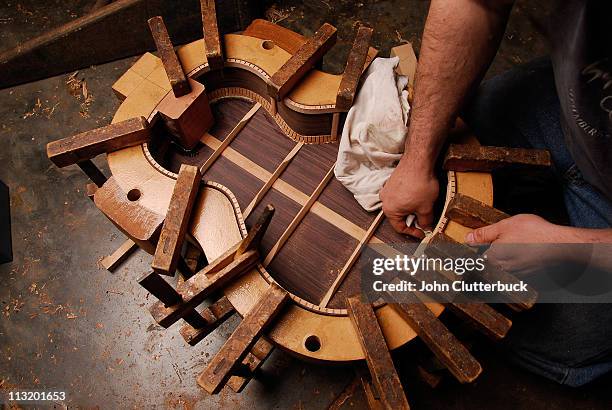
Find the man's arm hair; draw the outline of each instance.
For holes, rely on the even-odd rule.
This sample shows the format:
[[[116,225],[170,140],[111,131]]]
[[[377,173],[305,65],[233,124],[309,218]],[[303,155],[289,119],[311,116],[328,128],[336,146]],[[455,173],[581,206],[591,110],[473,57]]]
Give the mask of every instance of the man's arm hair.
[[[489,1],[485,0],[432,0],[425,27],[415,82],[415,92],[406,147],[406,157],[416,166],[429,173],[433,173],[433,167],[449,130],[452,126],[461,107],[467,97],[481,81],[496,53],[502,38],[513,2],[508,0]]]

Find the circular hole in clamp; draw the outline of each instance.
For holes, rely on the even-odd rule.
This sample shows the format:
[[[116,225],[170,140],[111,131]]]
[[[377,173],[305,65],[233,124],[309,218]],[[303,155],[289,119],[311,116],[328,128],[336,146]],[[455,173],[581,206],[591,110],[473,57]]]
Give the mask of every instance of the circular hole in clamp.
[[[321,349],[321,343],[320,338],[314,335],[309,335],[304,341],[304,345],[307,350],[311,352],[315,352]]]
[[[261,45],[265,50],[269,50],[273,49],[275,45],[273,41],[269,40],[264,40]]]
[[[141,196],[141,192],[139,189],[133,188],[135,189],[131,189],[127,194],[127,196],[128,200],[133,202],[139,200],[139,199]]]

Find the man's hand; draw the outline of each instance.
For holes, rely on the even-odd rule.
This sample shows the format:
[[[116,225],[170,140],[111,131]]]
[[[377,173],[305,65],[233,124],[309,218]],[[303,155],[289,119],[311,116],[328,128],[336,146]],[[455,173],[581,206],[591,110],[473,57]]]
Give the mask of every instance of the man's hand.
[[[469,245],[492,244],[486,253],[488,260],[498,265],[506,271],[522,274],[528,274],[548,268],[553,268],[555,264],[571,262],[587,262],[596,263],[610,268],[609,261],[603,263],[593,260],[592,249],[589,245],[583,248],[574,245],[564,246],[560,244],[570,244],[604,242],[609,242],[612,237],[612,229],[587,229],[556,225],[551,223],[536,215],[520,214],[482,228],[477,229],[467,234],[466,241]]]
[[[564,243],[563,238],[559,236],[561,226],[555,225],[538,216],[529,214],[519,214],[496,223],[482,228],[477,229],[467,234],[466,238],[466,242],[471,245],[479,244],[502,243],[510,243],[514,244],[527,243]]]
[[[407,227],[405,222],[408,215],[412,214],[416,215],[419,226],[425,229],[431,229],[433,222],[433,205],[438,196],[439,190],[439,184],[433,173],[426,172],[423,168],[415,167],[402,159],[380,192],[383,212],[396,231],[419,238],[425,237],[423,231],[414,227]]]

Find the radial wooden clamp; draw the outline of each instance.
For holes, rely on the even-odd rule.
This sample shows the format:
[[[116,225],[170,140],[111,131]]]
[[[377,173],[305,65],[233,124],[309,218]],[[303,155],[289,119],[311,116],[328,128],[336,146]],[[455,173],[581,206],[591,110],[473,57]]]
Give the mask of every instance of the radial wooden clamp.
[[[168,130],[176,137],[183,148],[190,150],[194,148],[205,133],[213,126],[214,121],[204,86],[200,83],[187,77],[175,52],[164,23],[159,15],[148,20],[155,43],[173,92],[166,95],[160,103],[157,110],[163,119]]]
[[[348,313],[358,337],[365,356],[367,365],[371,375],[372,382],[380,400],[385,409],[409,409],[409,405],[407,400],[398,375],[395,369],[388,347],[372,305],[364,302],[358,297],[347,298]]]
[[[206,54],[207,61],[211,70],[219,69],[223,67],[224,60],[222,47],[216,13],[215,0],[200,0],[201,8],[203,30]]]
[[[223,296],[199,312],[195,309],[206,299],[215,295],[231,282],[257,265],[259,256],[257,248],[273,216],[274,208],[268,204],[257,222],[250,230],[247,236],[216,260],[174,288],[161,276],[155,271],[148,273],[139,279],[139,283],[159,300],[149,310],[158,324],[166,328],[181,319],[188,323],[180,329],[180,333],[189,345],[195,345],[233,314],[235,310],[227,298]],[[238,359],[233,368],[224,373],[220,387],[227,382],[236,391],[241,391],[274,347],[263,338],[259,338],[263,329],[263,325],[252,341]],[[232,373],[236,367],[242,370],[236,374]]]
[[[352,47],[349,53],[347,61],[337,94],[336,103],[336,110],[341,111],[348,111],[352,105],[356,94],[359,81],[365,65],[368,53],[369,45],[373,32],[371,28],[364,26],[360,26],[357,31]]]
[[[183,164],[180,169],[172,195],[167,213],[162,228],[152,264],[152,268],[156,273],[173,276],[178,265],[185,237],[190,220],[191,212],[195,203],[201,180],[201,176],[198,167]]]
[[[451,144],[444,159],[443,167],[447,170],[460,171],[472,171],[489,172],[500,167],[509,166],[549,167],[551,164],[550,153],[545,150],[484,146],[479,146],[464,144]]]
[[[335,43],[337,34],[336,28],[325,22],[306,43],[301,46],[298,50],[271,78],[268,87],[268,91],[271,97],[279,101],[283,99],[296,84],[317,64]]]
[[[340,112],[347,112],[351,107],[357,91],[361,75],[369,63],[368,58],[369,45],[373,30],[365,26],[360,26],[357,31],[352,47],[349,53],[347,61],[337,93],[335,106],[336,112],[333,113],[331,133],[332,137],[337,138],[340,120]]]
[[[76,164],[83,170],[99,188],[106,182],[107,178],[93,163],[91,159],[103,153],[108,153],[147,142],[150,138],[149,124],[144,117],[138,117],[92,130],[59,140],[47,143],[47,154],[50,160],[57,166],[61,168],[69,165]]]

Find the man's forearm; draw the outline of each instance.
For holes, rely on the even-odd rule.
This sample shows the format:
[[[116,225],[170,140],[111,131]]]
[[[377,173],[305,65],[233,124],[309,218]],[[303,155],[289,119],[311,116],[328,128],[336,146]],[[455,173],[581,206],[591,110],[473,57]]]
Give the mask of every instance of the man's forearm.
[[[424,31],[419,62],[416,75],[415,90],[405,157],[410,159],[410,163],[426,172],[433,173],[433,166],[448,133],[464,100],[471,90],[479,84],[494,56],[504,32],[512,2],[504,1],[470,0],[432,0]]]

